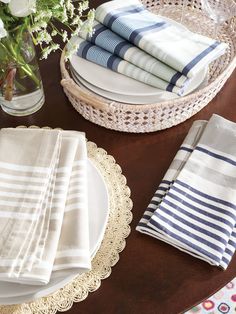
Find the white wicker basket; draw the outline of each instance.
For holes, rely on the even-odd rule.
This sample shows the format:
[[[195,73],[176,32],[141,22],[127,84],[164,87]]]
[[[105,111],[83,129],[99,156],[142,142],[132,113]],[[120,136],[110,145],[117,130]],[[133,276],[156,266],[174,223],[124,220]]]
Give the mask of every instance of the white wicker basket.
[[[226,54],[212,63],[209,70],[209,76],[208,85],[200,90],[189,95],[178,99],[154,104],[136,105],[126,104],[108,100],[94,93],[82,86],[78,86],[71,78],[64,60],[64,53],[62,53],[60,66],[61,66],[62,79],[61,83],[67,96],[74,107],[85,119],[109,129],[121,131],[138,133],[151,132],[168,128],[181,123],[195,114],[208,104],[220,90],[234,70],[236,66],[236,16],[228,22],[224,22],[218,30],[217,39],[229,43],[229,48]],[[214,23],[202,12],[200,0],[188,0],[185,7],[184,18],[182,22],[192,30],[208,36],[212,36],[214,29]],[[143,0],[143,2],[151,11],[171,18],[179,21],[181,16],[183,1],[175,0]],[[227,0],[222,0],[227,4]]]

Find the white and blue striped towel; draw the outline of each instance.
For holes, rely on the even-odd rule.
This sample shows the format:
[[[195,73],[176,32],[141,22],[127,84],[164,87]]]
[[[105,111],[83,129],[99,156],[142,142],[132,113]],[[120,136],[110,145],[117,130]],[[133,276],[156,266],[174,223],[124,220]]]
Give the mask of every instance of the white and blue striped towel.
[[[77,52],[77,56],[81,57],[87,60],[95,63],[111,70],[125,75],[134,79],[162,90],[168,90],[179,95],[179,96],[184,94],[185,89],[173,85],[154,75],[115,55],[106,50],[95,45],[79,37],[78,36],[75,43],[78,47]]]
[[[164,63],[153,57],[147,53],[115,33],[101,23],[94,21],[94,32],[91,37],[85,30],[80,33],[80,37],[105,50],[131,63],[139,68],[156,76],[167,82],[171,82],[173,77],[179,77],[175,82],[176,86],[181,88],[187,86],[187,77],[178,72]],[[166,89],[168,91],[172,91],[173,85],[169,84]]]
[[[140,1],[136,0],[115,0],[104,3],[96,9],[96,20],[103,24],[114,32],[157,59],[179,72],[171,78],[170,83],[174,86],[181,75],[192,77],[214,60],[223,54],[227,48],[227,44],[219,42],[213,39],[194,33],[177,25],[166,21],[161,17],[150,12],[144,7]]]
[[[181,146],[171,165],[138,225],[136,230],[152,236],[170,244],[185,252],[208,262],[213,265],[219,266],[226,269],[231,260],[236,248],[236,200],[235,196],[236,188],[236,176],[234,175],[236,163],[235,133],[236,125],[214,114],[209,122],[199,121],[194,123],[187,137]]]

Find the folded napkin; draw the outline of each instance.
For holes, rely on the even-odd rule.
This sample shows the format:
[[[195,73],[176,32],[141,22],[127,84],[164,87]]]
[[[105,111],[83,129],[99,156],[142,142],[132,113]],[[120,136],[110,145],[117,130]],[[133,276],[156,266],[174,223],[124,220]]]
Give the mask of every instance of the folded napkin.
[[[136,0],[115,0],[104,3],[97,8],[95,16],[96,20],[103,24],[108,28],[128,41],[179,72],[188,77],[192,77],[214,60],[223,54],[227,48],[227,44],[219,42],[204,36],[194,33],[175,24],[168,22],[160,16],[154,14],[150,12],[144,7],[140,1]],[[173,76],[169,83],[175,86],[180,74]]]
[[[1,234],[0,243],[0,280],[34,285],[47,284],[55,268],[56,276],[66,273],[73,273],[83,270],[90,269],[89,234],[88,225],[86,166],[86,147],[84,134],[76,132],[40,129],[1,129],[0,134],[0,201],[1,205],[0,218],[0,230]]]
[[[181,95],[185,91],[181,88],[173,85],[154,75],[149,73],[129,62],[111,53],[106,50],[95,45],[79,37],[75,41],[77,47],[78,47],[77,51],[77,55],[80,57],[109,69],[116,72],[120,73],[137,80],[144,83],[163,90],[170,90],[174,93]]]
[[[235,137],[236,125],[214,114],[209,122],[201,121],[195,122],[190,130],[188,135],[181,146],[170,167],[138,225],[136,229],[168,243],[187,253],[199,258],[212,264],[226,269],[235,251],[236,243],[236,200],[235,196],[236,180],[233,174],[236,161]]]
[[[91,37],[85,30],[80,33],[80,37],[105,50],[127,61],[149,73],[154,75],[158,77],[167,82],[171,82],[172,78],[176,76],[175,85],[181,88],[185,86],[187,82],[187,77],[178,72],[164,63],[158,60],[129,42],[112,31],[102,24],[94,20],[94,32]],[[172,92],[173,84],[168,84],[166,90]]]
[[[67,274],[77,274],[82,271],[85,271],[91,268],[89,245],[89,235],[88,206],[87,175],[87,153],[86,144],[84,136],[78,137],[78,132],[74,132],[75,136],[77,137],[78,143],[74,161],[72,164],[72,168],[66,201],[62,229],[53,267],[52,277],[61,276]]]

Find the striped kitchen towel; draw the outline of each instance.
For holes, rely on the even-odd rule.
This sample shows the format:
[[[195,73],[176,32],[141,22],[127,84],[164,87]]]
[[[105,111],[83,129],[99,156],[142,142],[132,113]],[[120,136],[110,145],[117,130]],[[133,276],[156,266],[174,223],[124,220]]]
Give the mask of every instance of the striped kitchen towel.
[[[85,138],[84,134],[77,132],[40,129],[1,129],[0,134],[0,197],[1,208],[0,215],[0,280],[25,284],[41,285],[48,283],[54,270],[59,275],[61,270],[71,273],[90,269],[89,235],[87,201],[86,164],[87,160]]]
[[[195,122],[165,176],[138,225],[136,230],[150,235],[174,246],[181,250],[212,264],[226,269],[235,251],[236,241],[236,201],[235,197],[236,181],[234,174],[236,163],[235,135],[236,124],[214,114],[208,123],[199,121]]]
[[[78,47],[77,52],[77,56],[80,57],[114,71],[125,75],[134,79],[162,90],[171,91],[179,95],[183,95],[185,89],[175,86],[152,74],[117,56],[104,49],[97,46],[79,37],[74,40],[74,44]]]
[[[165,175],[164,176],[149,205],[146,210],[137,227],[135,228],[140,232],[155,236],[158,233],[153,229],[148,226],[147,225],[151,217],[160,204],[162,200],[170,188],[172,184],[175,180],[191,154],[198,142],[200,137],[202,134],[207,123],[207,121],[199,120],[201,121],[195,121],[189,131],[188,134],[184,140]]]
[[[174,75],[170,81],[171,85],[175,85],[181,74],[188,77],[192,77],[214,60],[223,54],[227,48],[227,44],[219,42],[213,39],[194,33],[175,24],[168,22],[161,17],[150,12],[144,7],[140,1],[136,0],[113,0],[100,5],[96,10],[95,19],[103,24],[108,28],[144,51],[181,73]]]
[[[150,73],[158,77],[167,82],[171,82],[173,77],[178,77],[175,83],[176,86],[181,88],[187,86],[187,82],[189,81],[186,76],[182,75],[178,72],[164,63],[153,57],[139,48],[135,46],[109,29],[101,23],[94,21],[94,32],[91,37],[85,30],[80,33],[80,37],[105,50],[127,61],[149,73]],[[168,91],[172,91],[172,84],[169,84],[166,89]]]

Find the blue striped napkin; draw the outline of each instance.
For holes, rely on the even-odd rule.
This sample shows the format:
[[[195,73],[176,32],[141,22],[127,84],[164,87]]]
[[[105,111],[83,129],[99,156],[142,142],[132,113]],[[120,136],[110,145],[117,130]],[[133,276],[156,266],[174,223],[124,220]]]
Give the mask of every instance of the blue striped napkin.
[[[141,232],[152,236],[170,244],[185,252],[208,262],[213,265],[226,269],[235,251],[236,245],[236,200],[235,196],[236,184],[235,172],[236,160],[235,135],[236,125],[217,115],[213,115],[209,122],[201,121],[195,122],[190,130],[156,192],[136,229]]]
[[[189,79],[166,64],[153,57],[139,48],[135,46],[128,41],[118,35],[99,22],[94,21],[94,32],[91,37],[86,31],[82,31],[79,36],[97,46],[106,50],[113,54],[154,75],[162,79],[167,82],[171,82],[173,76],[178,78],[174,84],[178,87],[183,88],[187,87],[187,83],[189,82]],[[173,84],[169,84],[166,89],[168,91],[172,91]]]
[[[194,33],[177,25],[166,21],[161,17],[150,12],[144,7],[140,1],[136,0],[115,0],[104,3],[97,8],[95,16],[98,21],[114,32],[149,54],[181,73],[174,75],[170,81],[171,85],[175,85],[181,75],[192,77],[214,60],[224,53],[227,47],[227,44],[219,42],[204,36]]]
[[[184,93],[185,89],[175,86],[152,74],[115,55],[79,37],[76,39],[77,52],[77,56],[78,56],[116,72],[123,74],[129,77],[162,90],[170,90],[180,96]]]

